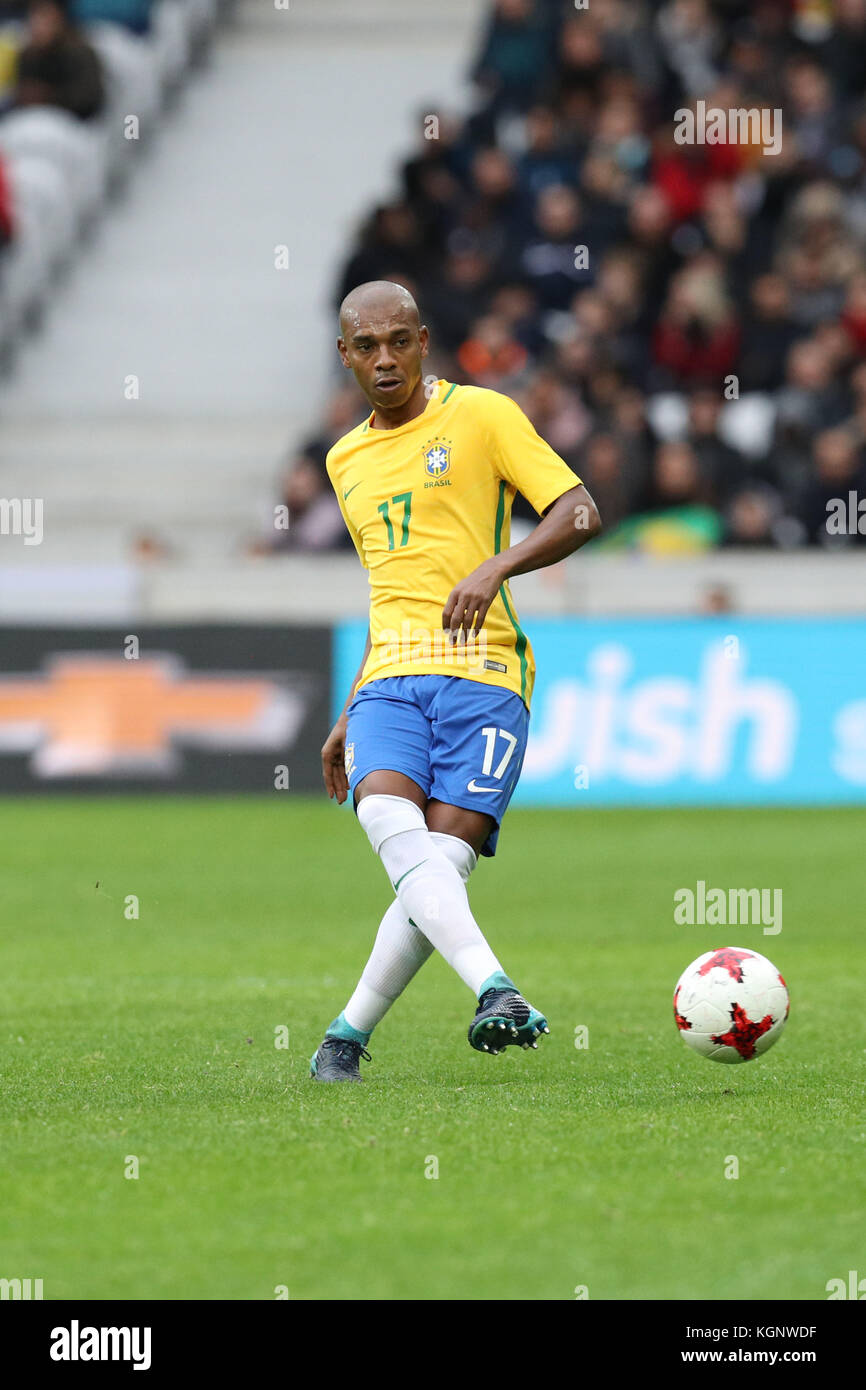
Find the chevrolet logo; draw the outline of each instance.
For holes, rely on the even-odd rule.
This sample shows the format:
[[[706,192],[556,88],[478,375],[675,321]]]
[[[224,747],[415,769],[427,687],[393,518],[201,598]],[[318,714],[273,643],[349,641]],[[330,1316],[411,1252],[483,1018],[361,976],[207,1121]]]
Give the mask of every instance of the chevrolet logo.
[[[227,674],[184,675],[184,666],[176,657],[163,655],[134,660],[98,655],[69,654],[50,659],[44,675],[0,677],[0,750],[11,752],[33,750],[32,770],[42,778],[128,774],[170,775],[180,766],[176,742],[221,751],[282,749],[293,740],[304,718],[305,701],[274,677]]]

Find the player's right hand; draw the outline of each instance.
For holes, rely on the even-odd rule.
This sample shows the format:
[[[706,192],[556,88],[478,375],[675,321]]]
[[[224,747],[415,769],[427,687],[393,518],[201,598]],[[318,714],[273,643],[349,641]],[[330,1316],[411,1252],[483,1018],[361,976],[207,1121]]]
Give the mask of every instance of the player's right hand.
[[[324,783],[330,799],[336,798],[338,804],[343,804],[348,796],[349,785],[345,770],[345,739],[347,720],[346,715],[341,715],[328,737],[321,751],[323,775]]]

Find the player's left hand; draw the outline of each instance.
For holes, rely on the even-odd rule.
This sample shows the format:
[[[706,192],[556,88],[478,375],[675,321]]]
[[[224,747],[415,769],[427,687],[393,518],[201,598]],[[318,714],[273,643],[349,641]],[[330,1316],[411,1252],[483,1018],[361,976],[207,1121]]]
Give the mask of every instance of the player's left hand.
[[[492,557],[477,568],[451,590],[443,610],[443,629],[450,633],[450,641],[457,641],[459,632],[463,631],[467,637],[472,633],[477,634],[482,628],[489,609],[505,578],[499,557]]]
[[[348,779],[345,770],[345,739],[347,724],[347,719],[344,711],[330,733],[321,751],[323,778],[329,799],[336,799],[341,806],[347,798],[349,787]]]

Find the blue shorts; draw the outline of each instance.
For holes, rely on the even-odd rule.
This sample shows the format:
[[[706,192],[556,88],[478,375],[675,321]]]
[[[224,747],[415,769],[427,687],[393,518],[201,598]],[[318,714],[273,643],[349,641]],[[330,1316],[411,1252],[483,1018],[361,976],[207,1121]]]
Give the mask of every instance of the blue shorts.
[[[518,695],[506,689],[460,676],[422,675],[385,677],[365,684],[357,693],[349,706],[345,756],[346,771],[352,791],[373,770],[392,770],[406,775],[419,785],[427,797],[469,810],[483,811],[497,822],[480,852],[491,857],[495,852],[499,825],[516,786],[523,763],[528,734],[529,712]]]

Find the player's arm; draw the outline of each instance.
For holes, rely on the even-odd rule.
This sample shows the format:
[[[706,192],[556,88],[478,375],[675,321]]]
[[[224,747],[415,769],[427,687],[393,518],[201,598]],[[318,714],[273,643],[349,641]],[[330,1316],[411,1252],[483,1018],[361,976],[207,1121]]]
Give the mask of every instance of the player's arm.
[[[341,714],[321,750],[324,783],[330,799],[336,797],[338,804],[343,804],[347,798],[349,786],[344,764],[347,711],[361,677],[371,650],[370,630],[368,626],[364,652],[361,662]]]
[[[503,580],[549,566],[570,555],[601,532],[602,524],[597,507],[584,485],[581,483],[566,492],[548,507],[542,519],[530,535],[521,542],[493,558],[502,562]]]
[[[449,631],[453,641],[461,628],[467,633],[481,630],[488,611],[502,584],[513,576],[537,570],[553,564],[573,553],[601,531],[601,520],[593,499],[582,483],[567,491],[547,508],[540,522],[526,539],[486,561],[452,589],[443,611],[443,629]]]

